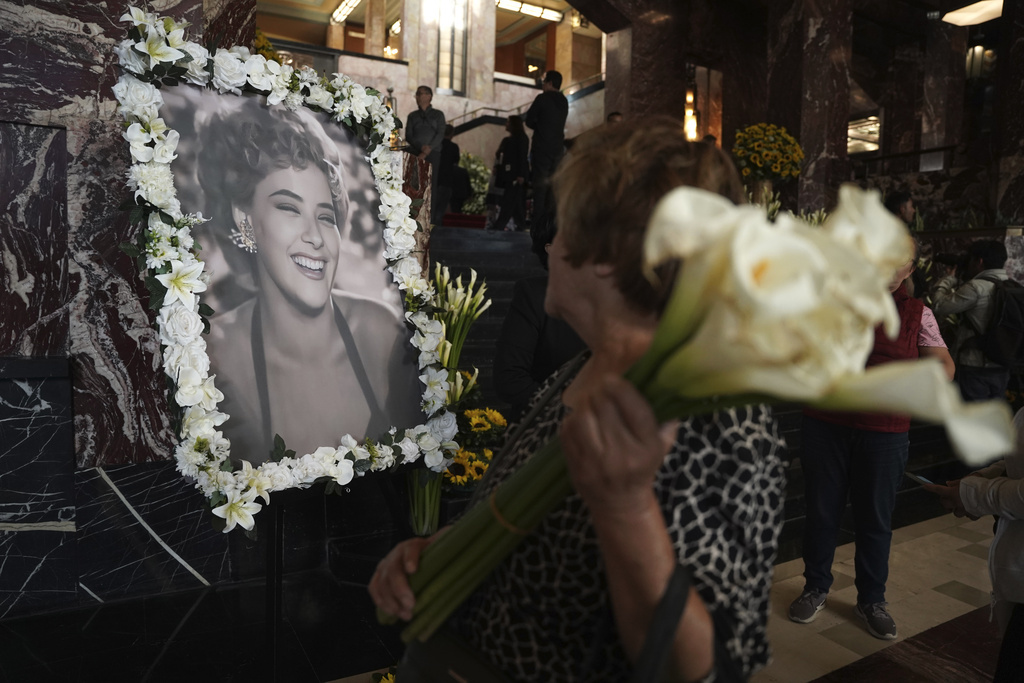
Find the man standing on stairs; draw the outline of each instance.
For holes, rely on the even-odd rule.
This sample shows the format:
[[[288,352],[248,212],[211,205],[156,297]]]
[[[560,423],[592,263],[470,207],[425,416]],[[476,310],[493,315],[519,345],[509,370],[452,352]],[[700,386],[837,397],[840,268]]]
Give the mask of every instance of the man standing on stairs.
[[[550,178],[564,152],[564,132],[568,111],[568,100],[560,91],[563,76],[557,71],[550,70],[545,73],[542,85],[542,91],[535,99],[525,116],[525,124],[534,131],[532,140],[530,162],[532,167],[533,207],[531,222],[531,233],[534,252],[540,255],[544,249],[544,240],[547,233],[546,227],[549,211],[553,209],[553,202],[550,196]]]
[[[444,114],[431,106],[432,98],[432,89],[425,85],[420,85],[415,92],[415,100],[418,108],[409,114],[406,124],[406,140],[409,145],[409,151],[421,161],[429,162],[431,170],[431,222],[436,225],[439,200],[438,193],[438,179],[442,145],[446,123]]]

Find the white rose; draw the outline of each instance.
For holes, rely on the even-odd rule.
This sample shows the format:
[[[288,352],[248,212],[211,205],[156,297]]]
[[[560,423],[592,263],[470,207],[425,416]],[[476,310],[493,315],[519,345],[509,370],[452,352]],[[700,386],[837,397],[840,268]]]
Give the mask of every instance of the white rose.
[[[376,447],[378,458],[377,457],[376,469],[386,469],[392,466],[395,462],[395,452],[392,447],[380,444],[377,444]]]
[[[258,90],[263,91],[271,90],[274,74],[269,65],[274,65],[279,67],[276,62],[269,62],[262,54],[255,54],[245,60],[245,67],[249,84]]]
[[[402,463],[412,463],[419,459],[421,452],[418,445],[410,438],[406,435],[397,445],[403,456]]]
[[[183,367],[178,375],[178,389],[175,395],[175,399],[178,405],[184,407],[193,406],[199,404],[205,397],[203,389],[203,378],[198,371],[193,368]]]
[[[455,413],[449,411],[428,420],[427,424],[430,429],[432,434],[441,442],[447,442],[453,440],[458,432],[458,427]]]
[[[166,345],[187,345],[200,338],[204,328],[200,315],[177,303],[171,306],[162,308],[157,318],[161,342]]]
[[[142,53],[138,52],[135,48],[135,42],[129,39],[125,39],[114,48],[114,52],[118,56],[120,65],[125,69],[136,74],[144,74],[148,69],[148,58],[144,58]]]
[[[309,93],[305,99],[306,103],[310,105],[319,107],[324,110],[329,111],[333,108],[334,102],[333,96],[329,91],[317,84],[309,87]]]
[[[166,374],[173,379],[178,379],[184,369],[190,369],[205,377],[208,373],[210,368],[210,361],[206,349],[205,339],[200,338],[186,345],[171,345],[164,348],[164,365]]]
[[[392,274],[397,278],[416,277],[422,275],[422,269],[418,259],[411,257],[406,257],[395,262],[391,267]]]
[[[235,53],[221,48],[217,50],[214,59],[213,84],[221,93],[230,92],[236,94],[241,94],[241,89],[246,83],[247,76],[244,61]]]
[[[134,116],[144,121],[157,118],[159,108],[163,106],[163,100],[159,90],[151,84],[139,80],[130,75],[126,74],[121,76],[117,84],[113,87],[113,91],[121,106],[119,110],[125,117]]]
[[[238,59],[244,62],[249,59],[252,54],[248,47],[236,45],[229,48],[228,50],[231,54],[235,55]]]
[[[385,258],[389,260],[403,259],[416,247],[416,240],[413,236],[397,231],[385,232],[386,250]],[[419,274],[411,272],[405,272],[400,275],[396,274],[396,279],[404,280],[419,277]]]
[[[182,45],[181,49],[192,57],[192,61],[187,64],[187,72],[185,77],[187,81],[195,85],[204,86],[208,83],[210,77],[207,67],[210,56],[209,51],[204,47],[196,43],[189,42]]]

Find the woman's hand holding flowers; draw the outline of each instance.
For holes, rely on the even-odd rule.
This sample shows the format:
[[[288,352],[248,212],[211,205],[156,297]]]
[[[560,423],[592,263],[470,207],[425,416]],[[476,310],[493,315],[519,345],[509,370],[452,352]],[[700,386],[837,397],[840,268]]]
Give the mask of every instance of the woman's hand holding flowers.
[[[653,411],[644,397],[631,383],[619,376],[609,374],[596,380],[596,386],[564,420],[560,435],[570,477],[576,490],[587,503],[593,514],[627,514],[644,510],[651,499],[653,479],[673,441],[678,427],[676,420],[659,427]]]

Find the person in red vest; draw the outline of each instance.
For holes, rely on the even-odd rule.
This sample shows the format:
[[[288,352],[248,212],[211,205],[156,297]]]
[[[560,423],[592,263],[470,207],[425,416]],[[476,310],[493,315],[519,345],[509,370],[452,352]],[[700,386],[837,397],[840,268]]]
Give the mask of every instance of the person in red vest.
[[[855,582],[858,600],[854,611],[874,637],[889,640],[897,638],[897,628],[886,607],[885,597],[891,536],[891,522],[897,489],[908,460],[910,418],[906,415],[827,412],[805,408],[801,430],[801,460],[805,481],[806,516],[802,550],[805,582],[803,593],[789,606],[790,620],[810,624],[824,607],[833,579],[831,571],[841,518],[849,494],[855,525]],[[941,359],[951,380],[955,367],[940,334],[934,314],[920,300],[908,295],[906,282],[914,267],[913,259],[896,272],[890,287],[901,320],[898,338],[889,340],[880,326],[875,332],[875,342],[866,366],[930,355]]]

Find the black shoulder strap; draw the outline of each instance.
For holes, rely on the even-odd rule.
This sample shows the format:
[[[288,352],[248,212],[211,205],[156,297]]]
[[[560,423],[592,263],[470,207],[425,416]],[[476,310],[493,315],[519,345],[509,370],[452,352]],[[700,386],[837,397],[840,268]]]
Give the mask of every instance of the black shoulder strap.
[[[666,666],[678,625],[687,605],[691,584],[689,572],[678,563],[673,573],[654,613],[630,683],[647,683],[665,680]],[[714,654],[716,681],[727,683],[740,682],[746,680],[724,644],[733,636],[724,615],[720,610],[711,614],[714,627]]]

